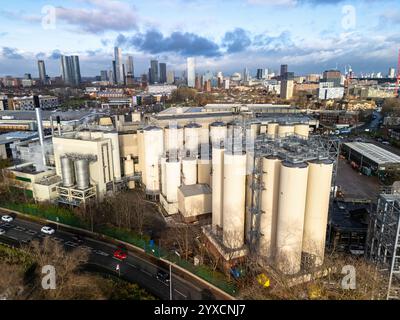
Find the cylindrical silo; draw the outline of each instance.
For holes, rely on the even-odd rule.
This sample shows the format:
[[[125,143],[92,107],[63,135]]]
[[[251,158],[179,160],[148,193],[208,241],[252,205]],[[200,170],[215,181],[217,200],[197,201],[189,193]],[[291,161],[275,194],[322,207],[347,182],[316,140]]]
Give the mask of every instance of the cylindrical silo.
[[[324,256],[329,205],[333,165],[332,161],[326,160],[310,161],[309,166],[307,190],[303,239],[303,252],[309,255],[315,259],[315,266],[321,266],[324,260]]]
[[[159,169],[160,159],[163,153],[163,131],[161,128],[154,126],[149,126],[144,129],[143,144],[144,145],[145,171],[146,192],[149,194],[158,194],[160,191],[160,176]]]
[[[257,122],[258,123],[251,123],[250,127],[250,131],[251,139],[254,141],[261,132],[259,131],[261,131],[260,127],[261,129],[261,124]]]
[[[180,187],[181,183],[181,167],[180,160],[174,158],[172,159],[167,159],[165,164],[166,168],[165,167],[166,175],[166,196],[167,200],[169,203],[173,203],[178,201],[178,188]]]
[[[218,227],[216,226],[223,227],[223,222],[222,218],[223,216],[222,212],[223,206],[223,191],[224,169],[224,148],[218,147],[214,147],[212,150],[212,224],[213,228]]]
[[[199,130],[199,144],[209,144],[210,142],[210,138],[209,127],[208,123],[203,123],[201,128]]]
[[[305,138],[308,138],[309,134],[309,125],[307,124],[296,124],[294,128],[295,132],[295,134]]]
[[[75,170],[77,189],[84,190],[88,188],[90,184],[89,162],[87,159],[78,159],[79,160],[75,160],[74,164]]]
[[[210,135],[211,143],[213,147],[216,146],[220,147],[222,145],[223,147],[223,144],[226,138],[227,132],[227,125],[223,122],[217,121],[210,124]]]
[[[184,185],[192,185],[197,184],[197,159],[193,157],[186,157],[182,159],[182,181]]]
[[[280,124],[278,130],[278,136],[281,138],[289,136],[294,134],[294,126],[290,124]]]
[[[161,193],[164,195],[166,195],[167,186],[166,169],[166,162],[167,158],[164,156],[163,155],[160,159],[161,173]]]
[[[182,127],[178,125],[169,125],[164,128],[164,148],[166,152],[173,150],[182,150],[183,148],[184,142],[183,144],[184,139],[183,135],[184,135],[183,127]]]
[[[199,158],[198,160],[197,169],[197,179],[199,184],[207,184],[211,187],[211,171],[212,167],[211,160],[210,158],[206,159]]]
[[[71,159],[67,157],[61,157],[61,166],[62,176],[63,186],[66,187],[72,187],[75,183],[74,165],[72,159]]]
[[[269,123],[267,129],[267,134],[272,137],[276,137],[278,134],[279,128],[279,124],[277,123]]]
[[[130,176],[134,175],[134,161],[130,155],[128,155],[125,160],[124,163],[124,172],[125,176]]]
[[[308,173],[308,163],[293,164],[286,161],[281,163],[279,188],[278,211],[276,238],[276,249],[275,262],[278,269],[285,274],[295,274],[299,272],[301,267],[302,245],[307,187]]]
[[[262,163],[263,173],[262,180],[264,189],[261,194],[261,207],[262,213],[260,216],[260,225],[259,227],[261,235],[258,245],[258,254],[262,257],[269,259],[273,257],[275,253],[274,251],[276,246],[276,234],[278,210],[279,190],[279,181],[280,177],[281,161],[279,158],[272,156],[262,158]]]
[[[246,153],[244,152],[236,154],[228,152],[225,152],[224,157],[224,171],[223,194],[223,243],[227,248],[238,249],[244,245],[245,231],[245,206],[246,184]]]
[[[199,152],[200,135],[200,131],[201,125],[200,125],[196,123],[191,123],[187,125],[186,125],[184,129],[184,135],[185,143],[184,147],[186,151],[190,152],[190,155],[197,156]]]

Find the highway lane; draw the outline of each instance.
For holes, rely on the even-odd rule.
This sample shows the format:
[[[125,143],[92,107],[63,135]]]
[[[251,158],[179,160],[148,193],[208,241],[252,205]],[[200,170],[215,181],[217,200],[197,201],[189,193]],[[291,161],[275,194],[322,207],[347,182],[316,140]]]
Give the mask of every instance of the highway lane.
[[[168,273],[170,272],[140,257],[129,251],[128,258],[124,261],[117,260],[113,255],[117,247],[111,244],[84,237],[82,243],[78,243],[74,234],[64,231],[58,230],[51,236],[44,235],[40,230],[43,225],[17,218],[10,223],[0,222],[0,228],[6,231],[5,235],[0,236],[0,241],[7,242],[13,241],[25,244],[35,239],[42,240],[47,237],[62,244],[68,250],[81,247],[90,252],[89,258],[89,262],[113,272],[117,275],[120,274],[121,278],[136,283],[147,290],[151,293],[163,300],[169,300],[170,296],[170,291],[169,284],[161,281],[156,278],[156,274],[160,269]],[[199,288],[195,285],[183,279],[172,272],[172,291],[174,300],[201,300],[203,297],[204,288]],[[119,273],[116,269],[118,264],[120,268]]]

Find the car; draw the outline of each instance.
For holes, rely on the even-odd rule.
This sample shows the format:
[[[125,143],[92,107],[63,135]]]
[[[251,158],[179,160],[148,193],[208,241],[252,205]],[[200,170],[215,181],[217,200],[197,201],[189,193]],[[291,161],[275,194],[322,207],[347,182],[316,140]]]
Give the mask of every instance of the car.
[[[338,205],[339,209],[344,210],[346,209],[346,207],[343,203],[339,202],[338,201]]]
[[[55,233],[55,230],[52,228],[48,226],[45,226],[41,228],[41,232],[45,234],[51,235]]]
[[[4,215],[6,216],[2,216],[1,220],[4,222],[8,222],[8,223],[13,221],[14,220],[13,217],[12,217],[8,215]]]
[[[157,275],[156,273],[156,278],[160,281],[161,281],[167,284],[168,283],[170,282],[170,277],[169,273],[166,272],[162,270],[158,270]]]
[[[390,145],[390,142],[388,141],[382,141],[382,144],[389,145]]]
[[[128,256],[126,248],[122,247],[118,247],[116,251],[114,253],[114,257],[119,260],[125,260],[127,257]]]
[[[5,234],[5,230],[4,229],[0,229],[0,235],[4,235]]]

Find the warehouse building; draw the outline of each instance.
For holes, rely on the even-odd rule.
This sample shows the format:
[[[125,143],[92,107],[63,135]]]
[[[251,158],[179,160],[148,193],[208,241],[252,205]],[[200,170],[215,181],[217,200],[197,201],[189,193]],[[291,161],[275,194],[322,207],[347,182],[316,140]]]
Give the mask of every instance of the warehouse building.
[[[393,169],[400,169],[400,156],[397,155],[372,143],[356,142],[351,142],[347,143],[344,143],[342,150],[348,160],[354,162],[356,167],[361,170],[364,170],[361,168],[368,168],[371,172],[371,174],[376,174],[382,171]]]

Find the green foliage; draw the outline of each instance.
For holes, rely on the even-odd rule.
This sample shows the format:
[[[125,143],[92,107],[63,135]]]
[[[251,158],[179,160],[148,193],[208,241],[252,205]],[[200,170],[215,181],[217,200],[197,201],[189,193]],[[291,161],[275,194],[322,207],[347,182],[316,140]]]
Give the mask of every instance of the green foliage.
[[[0,260],[8,264],[12,265],[16,264],[17,265],[22,265],[24,270],[25,271],[26,271],[31,268],[31,267],[34,263],[34,261],[30,255],[25,252],[21,250],[17,249],[1,244],[0,245]]]
[[[382,113],[386,114],[384,115],[390,114],[399,115],[400,113],[400,99],[396,98],[392,98],[388,99],[385,99],[384,103],[382,107]]]
[[[108,288],[107,292],[109,293],[109,300],[156,300],[156,298],[145,290],[141,288],[136,284],[127,282],[113,277],[109,279]]]
[[[103,226],[98,228],[97,229],[98,232],[105,235],[134,245],[141,248],[144,248],[146,243],[151,239],[147,236],[140,237],[137,234],[130,230],[126,229],[117,228],[112,226]]]

